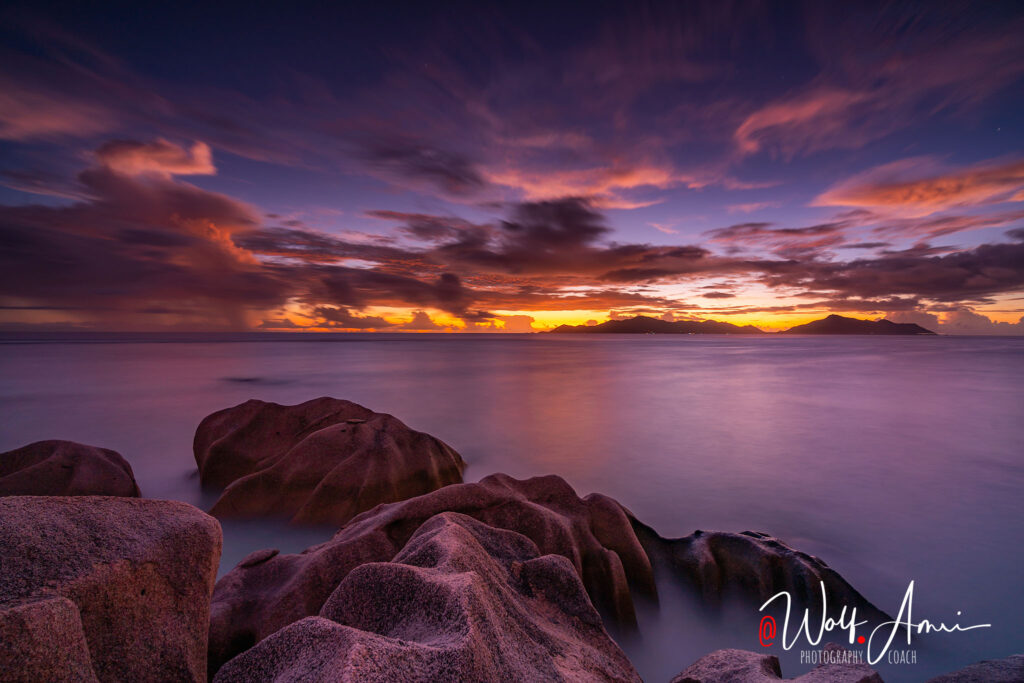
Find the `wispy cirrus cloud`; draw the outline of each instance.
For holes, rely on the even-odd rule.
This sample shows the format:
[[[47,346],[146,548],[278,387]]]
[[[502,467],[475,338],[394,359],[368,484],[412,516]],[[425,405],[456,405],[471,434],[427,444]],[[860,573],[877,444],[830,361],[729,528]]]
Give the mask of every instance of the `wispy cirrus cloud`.
[[[829,189],[814,199],[813,204],[817,206],[839,206],[861,208],[909,217],[920,217],[951,209],[999,203],[1024,201],[1024,160],[992,161],[956,169],[945,169],[932,157],[900,160],[877,167],[847,180]]]
[[[920,121],[943,113],[954,115],[969,110],[1024,76],[1024,47],[1016,37],[1024,28],[1021,17],[966,13],[957,5],[933,7],[925,22],[919,10],[898,5],[863,13],[850,13],[840,6],[823,3],[806,6],[807,42],[821,64],[821,71],[812,81],[750,112],[732,134],[739,155],[767,152],[786,158],[833,149],[857,149]]]

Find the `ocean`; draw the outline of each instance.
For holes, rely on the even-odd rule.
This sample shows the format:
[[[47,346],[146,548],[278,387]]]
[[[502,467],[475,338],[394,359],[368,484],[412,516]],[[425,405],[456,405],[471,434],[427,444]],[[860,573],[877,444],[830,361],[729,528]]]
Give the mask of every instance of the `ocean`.
[[[498,471],[521,477],[553,473],[563,477],[582,495],[597,490],[618,500],[667,538],[699,530],[764,531],[824,560],[873,603],[895,616],[910,581],[914,581],[913,619],[992,626],[963,633],[925,636],[915,643],[917,663],[876,665],[886,681],[917,681],[976,661],[1024,652],[1024,337],[846,337],[667,335],[53,335],[5,336],[0,342],[0,452],[40,439],[68,439],[118,450],[132,465],[144,497],[177,499],[208,508],[216,496],[200,490],[191,448],[195,428],[206,414],[254,398],[291,404],[326,395],[355,401],[443,439],[466,459],[468,482]],[[733,606],[709,618],[673,585],[661,585],[661,606],[642,609],[639,635],[620,640],[645,680],[666,680],[704,654],[722,646],[758,650],[758,612]],[[331,536],[331,528],[296,529],[273,521],[226,523],[222,574],[255,548],[275,547],[292,553]],[[796,659],[799,646],[783,656],[783,674],[790,678],[810,668]]]

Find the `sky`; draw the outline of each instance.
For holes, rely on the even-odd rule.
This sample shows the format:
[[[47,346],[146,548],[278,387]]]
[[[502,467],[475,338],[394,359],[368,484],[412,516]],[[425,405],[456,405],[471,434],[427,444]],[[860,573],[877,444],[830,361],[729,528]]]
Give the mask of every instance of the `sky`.
[[[957,3],[547,2],[189,4],[5,3],[0,15],[0,330],[212,330],[528,332],[643,314],[670,320],[712,319],[778,331],[831,313],[915,323],[946,333],[1024,334],[1024,5],[1018,2]]]

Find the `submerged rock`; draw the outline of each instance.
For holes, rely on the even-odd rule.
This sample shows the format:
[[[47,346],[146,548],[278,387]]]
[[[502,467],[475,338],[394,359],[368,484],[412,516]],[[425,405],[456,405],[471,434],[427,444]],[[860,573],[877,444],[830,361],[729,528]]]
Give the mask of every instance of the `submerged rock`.
[[[413,430],[391,415],[377,413],[352,402],[325,397],[290,406],[253,400],[208,416],[199,424],[194,441],[194,453],[203,485],[226,488],[210,512],[219,517],[287,516],[296,523],[342,525],[355,516],[380,504],[408,499],[461,481],[465,464],[457,452],[433,436]]]
[[[23,495],[74,496],[90,495],[140,497],[140,492],[130,466],[121,455],[112,450],[61,440],[48,440],[37,442],[0,454],[0,496]]]
[[[87,662],[99,680],[171,680],[198,681],[205,680],[209,603],[221,551],[221,531],[217,521],[186,503],[113,497],[12,497],[0,498],[0,627],[4,635],[1,653],[9,654],[0,665],[2,680],[49,679],[46,671],[66,670],[72,680],[93,680],[85,669]],[[88,652],[82,652],[83,636]]]
[[[737,649],[722,649],[706,655],[672,679],[671,683],[770,683],[783,680],[804,683],[883,683],[881,677],[865,663],[822,663],[804,675],[791,679],[783,679],[778,657]],[[823,648],[829,652],[843,652],[844,648],[831,642]]]
[[[639,681],[635,669],[604,629],[571,563],[561,555],[540,555],[536,544],[517,532],[498,530],[459,513],[442,513],[422,524],[391,562],[363,564],[345,576],[317,615],[291,624],[227,663],[216,676],[216,682],[291,680],[316,681],[395,681],[574,680]]]
[[[1024,655],[1018,654],[1003,659],[982,661],[953,672],[930,679],[927,683],[1018,683],[1024,680]]]
[[[568,559],[596,606],[618,623],[636,623],[630,589],[653,596],[655,591],[649,559],[634,534],[626,511],[611,499],[595,493],[581,500],[567,483],[555,475],[520,481],[499,473],[476,483],[449,486],[419,497],[378,507],[352,520],[329,541],[298,554],[253,553],[217,583],[211,608],[210,655],[211,672],[230,658],[291,623],[318,614],[332,592],[360,564],[391,561],[425,521],[442,512],[460,512],[496,528],[519,532],[535,543],[541,553],[561,555]]]
[[[873,623],[888,621],[889,617],[866,599],[841,576],[820,559],[790,547],[778,539],[764,533],[749,531],[738,533],[698,531],[680,539],[664,539],[649,527],[634,519],[634,528],[653,565],[674,576],[684,585],[695,591],[705,604],[713,606],[730,597],[737,597],[758,607],[765,601],[783,591],[790,593],[795,610],[809,608],[820,614],[822,598],[820,585],[824,585],[830,615],[846,606],[857,609],[858,618],[866,618]],[[778,607],[784,607],[784,600],[778,599]]]

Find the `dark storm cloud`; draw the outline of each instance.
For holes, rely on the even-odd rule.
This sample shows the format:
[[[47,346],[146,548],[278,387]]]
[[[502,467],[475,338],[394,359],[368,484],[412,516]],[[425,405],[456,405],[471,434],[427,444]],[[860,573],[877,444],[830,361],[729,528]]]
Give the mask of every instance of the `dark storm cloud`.
[[[338,307],[320,306],[313,309],[313,315],[323,323],[327,323],[318,326],[330,327],[335,326],[346,329],[379,329],[391,327],[391,323],[378,316],[361,316],[354,314],[347,309]]]
[[[918,254],[898,254],[875,259],[859,259],[848,262],[782,263],[767,265],[768,274],[764,279],[765,283],[775,287],[793,287],[811,290],[834,292],[843,296],[869,298],[896,295],[907,295],[943,301],[968,301],[1024,288],[1024,242],[1004,244],[984,244],[974,248],[940,256],[930,256]]]

